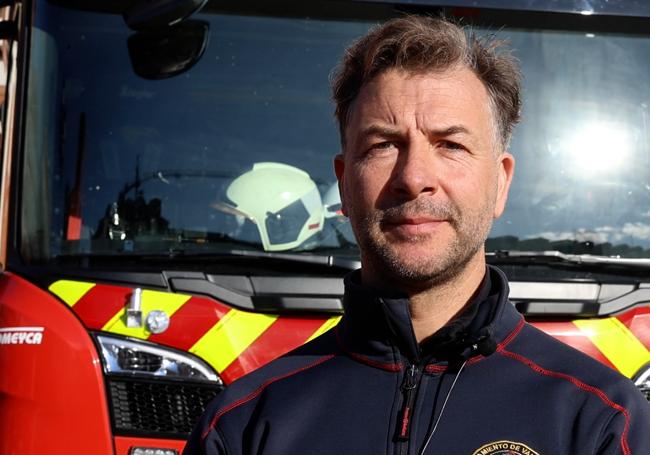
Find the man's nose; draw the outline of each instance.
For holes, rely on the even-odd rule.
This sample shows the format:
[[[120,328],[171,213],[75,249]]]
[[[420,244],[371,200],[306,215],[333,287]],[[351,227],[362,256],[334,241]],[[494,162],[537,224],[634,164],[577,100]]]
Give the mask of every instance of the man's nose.
[[[392,191],[400,195],[409,199],[413,199],[424,193],[434,194],[438,187],[438,174],[439,170],[436,161],[436,153],[433,145],[427,140],[410,141],[399,153],[393,173],[390,186]]]

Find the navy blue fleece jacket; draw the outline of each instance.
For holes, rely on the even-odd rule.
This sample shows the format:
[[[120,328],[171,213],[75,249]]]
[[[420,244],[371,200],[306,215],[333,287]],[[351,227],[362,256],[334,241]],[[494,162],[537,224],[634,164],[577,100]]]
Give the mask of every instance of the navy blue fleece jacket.
[[[555,455],[650,455],[650,405],[628,379],[525,323],[508,300],[508,287],[504,274],[490,266],[475,300],[462,315],[419,346],[416,342],[405,296],[379,294],[360,285],[357,272],[346,277],[345,316],[336,328],[317,339],[233,383],[210,404],[187,444],[185,454],[225,455],[246,454],[334,454]]]

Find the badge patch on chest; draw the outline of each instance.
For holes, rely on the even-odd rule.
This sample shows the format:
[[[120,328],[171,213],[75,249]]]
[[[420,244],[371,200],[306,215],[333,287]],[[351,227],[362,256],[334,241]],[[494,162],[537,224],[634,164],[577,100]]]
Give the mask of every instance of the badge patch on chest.
[[[522,443],[504,440],[486,444],[474,451],[472,455],[540,455],[539,453]]]

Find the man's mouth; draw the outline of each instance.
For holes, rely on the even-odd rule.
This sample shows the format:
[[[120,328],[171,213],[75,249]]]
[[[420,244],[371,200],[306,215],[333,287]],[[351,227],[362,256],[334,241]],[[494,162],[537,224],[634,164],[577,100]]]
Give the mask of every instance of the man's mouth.
[[[429,234],[437,231],[446,220],[442,219],[424,216],[417,216],[413,217],[401,217],[388,220],[383,224],[386,231],[397,234],[399,236],[411,236]]]

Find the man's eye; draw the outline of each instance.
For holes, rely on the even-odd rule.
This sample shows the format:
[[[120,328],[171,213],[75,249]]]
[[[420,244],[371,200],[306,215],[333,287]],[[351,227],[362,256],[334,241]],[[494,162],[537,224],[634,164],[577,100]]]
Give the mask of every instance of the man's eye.
[[[441,140],[440,145],[442,148],[454,151],[458,151],[465,150],[465,147],[458,143],[451,141],[442,141]]]
[[[397,148],[394,142],[386,141],[387,142],[382,142],[374,144],[370,147],[370,150],[383,151],[388,150],[393,148]]]
[[[397,143],[393,141],[380,141],[374,142],[369,140],[363,149],[363,155],[362,155],[364,159],[373,159],[377,158],[382,159],[391,157],[395,155],[399,152],[399,147]]]

